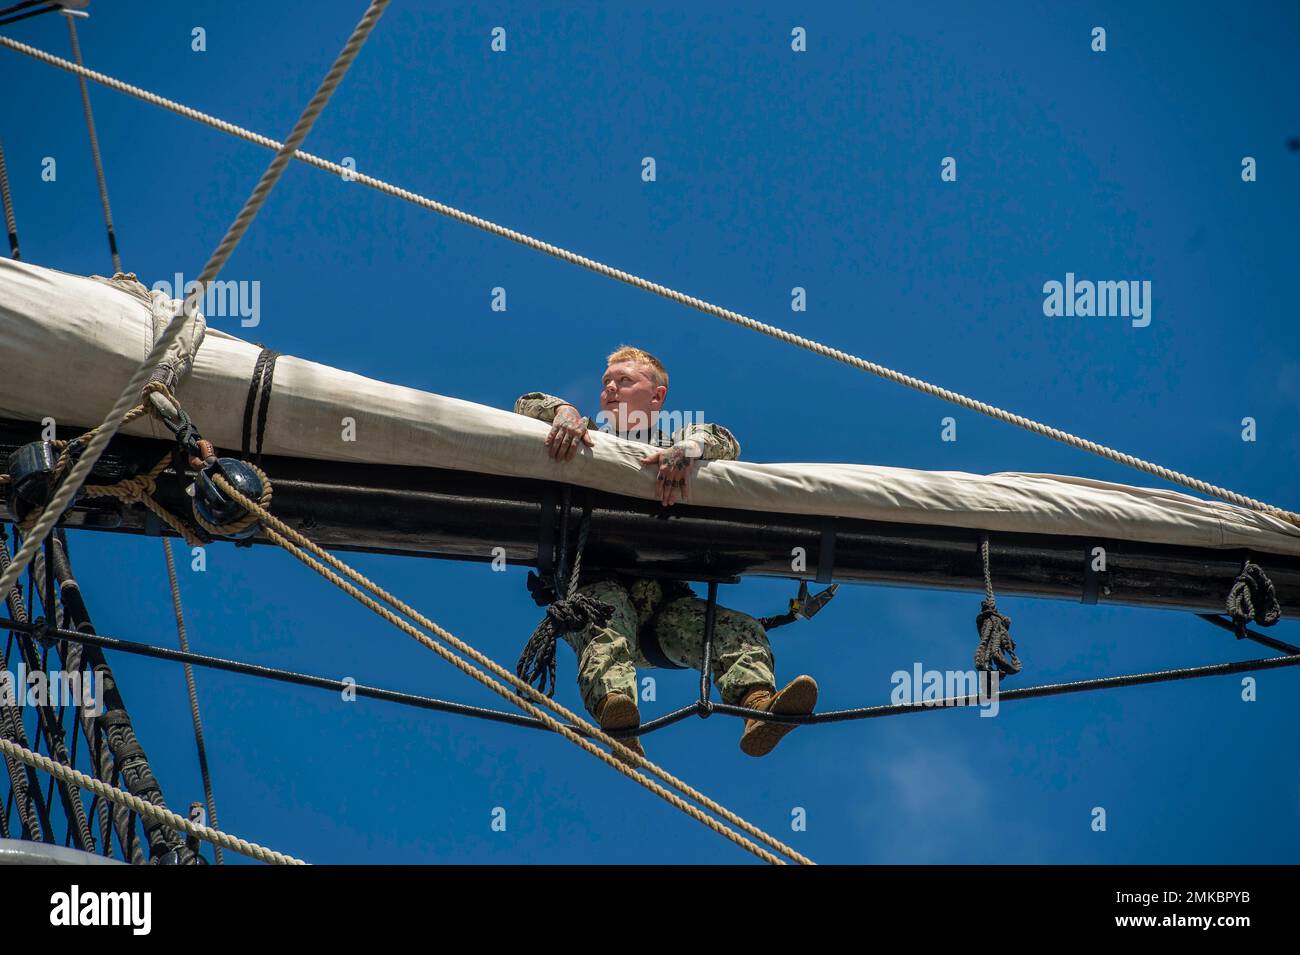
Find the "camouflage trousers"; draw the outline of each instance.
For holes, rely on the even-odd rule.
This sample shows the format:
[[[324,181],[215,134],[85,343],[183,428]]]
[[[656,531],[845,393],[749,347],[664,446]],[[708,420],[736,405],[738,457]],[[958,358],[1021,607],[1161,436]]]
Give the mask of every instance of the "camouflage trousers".
[[[578,682],[587,711],[593,712],[597,702],[610,692],[623,692],[638,701],[636,668],[655,668],[640,649],[638,635],[655,609],[645,603],[639,585],[630,589],[617,581],[601,581],[580,587],[580,591],[613,607],[609,625],[563,635],[578,656]],[[751,688],[775,689],[774,658],[763,626],[751,616],[718,606],[711,650],[711,674],[724,702],[738,705]],[[670,601],[659,610],[654,631],[664,655],[678,666],[699,668],[702,661],[706,600],[691,596]]]

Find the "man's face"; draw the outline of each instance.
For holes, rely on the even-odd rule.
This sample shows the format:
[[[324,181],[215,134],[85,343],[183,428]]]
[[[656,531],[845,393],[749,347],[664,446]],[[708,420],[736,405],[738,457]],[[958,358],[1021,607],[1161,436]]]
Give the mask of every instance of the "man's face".
[[[620,432],[649,432],[666,395],[666,386],[655,384],[650,367],[633,361],[625,361],[610,365],[602,378],[601,410],[614,429]]]

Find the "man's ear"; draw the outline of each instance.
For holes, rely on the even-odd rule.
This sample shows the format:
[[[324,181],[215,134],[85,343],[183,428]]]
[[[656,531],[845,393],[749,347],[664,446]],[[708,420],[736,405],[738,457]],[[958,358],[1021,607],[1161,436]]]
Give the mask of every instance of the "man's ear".
[[[667,386],[660,385],[656,387],[655,396],[652,400],[652,405],[657,407],[662,404],[665,399],[667,390]]]

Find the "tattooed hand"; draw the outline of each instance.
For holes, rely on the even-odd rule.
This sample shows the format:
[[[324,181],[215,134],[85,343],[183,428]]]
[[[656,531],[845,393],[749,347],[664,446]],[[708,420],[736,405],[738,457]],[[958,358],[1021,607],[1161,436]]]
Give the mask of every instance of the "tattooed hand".
[[[688,502],[690,473],[692,461],[702,455],[702,449],[697,441],[685,440],[677,443],[667,450],[655,452],[640,460],[642,464],[659,464],[659,472],[657,478],[659,495],[663,506],[670,506],[676,501]]]
[[[589,447],[593,446],[594,442],[587,429],[587,421],[579,413],[577,409],[570,405],[563,405],[556,410],[552,424],[552,428],[545,442],[552,456],[556,461],[569,460],[577,453],[580,445],[584,443]]]

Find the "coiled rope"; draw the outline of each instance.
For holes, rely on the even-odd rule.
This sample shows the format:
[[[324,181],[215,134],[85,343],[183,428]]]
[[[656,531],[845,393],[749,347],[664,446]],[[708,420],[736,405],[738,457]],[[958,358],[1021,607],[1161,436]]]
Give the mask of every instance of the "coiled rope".
[[[985,595],[976,622],[980,640],[974,659],[976,672],[995,670],[1002,674],[1011,675],[1021,672],[1021,664],[1014,651],[1016,645],[1009,632],[1011,624],[1010,618],[998,612],[992,583],[989,552],[989,536],[985,531],[981,536],[980,548],[985,588]]]
[[[1245,636],[1246,626],[1253,620],[1258,625],[1267,627],[1276,624],[1281,617],[1281,608],[1274,585],[1259,565],[1247,560],[1241,572],[1234,581],[1226,601],[1226,610],[1232,619],[1235,633],[1240,638]]]

